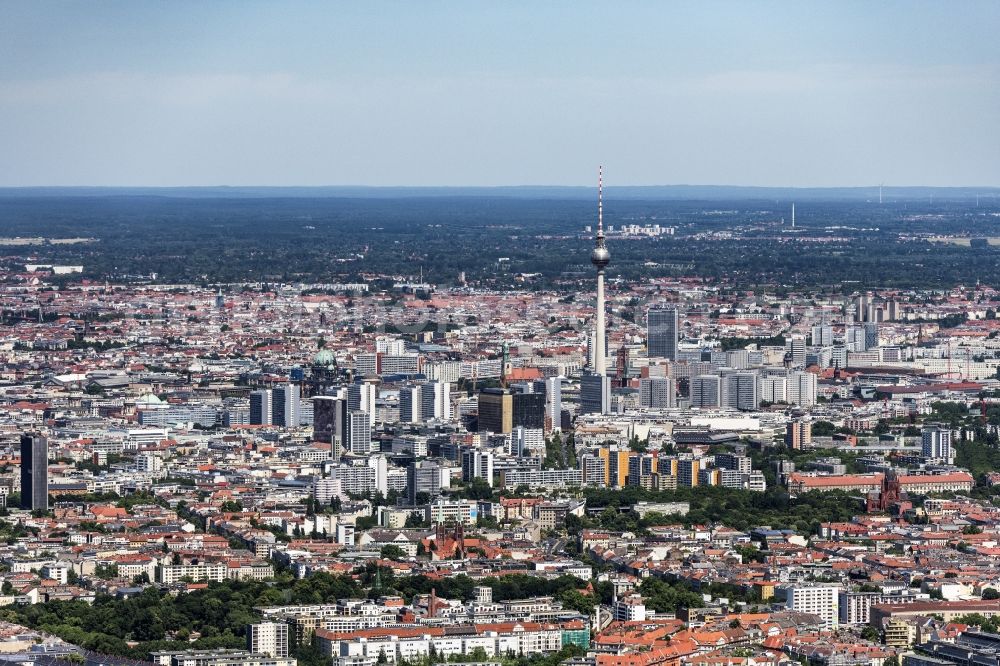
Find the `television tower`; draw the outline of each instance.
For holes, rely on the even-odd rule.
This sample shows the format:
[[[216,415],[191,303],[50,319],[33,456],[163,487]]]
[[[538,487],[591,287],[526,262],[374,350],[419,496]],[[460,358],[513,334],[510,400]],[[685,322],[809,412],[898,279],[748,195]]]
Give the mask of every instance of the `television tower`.
[[[793,201],[791,208],[791,228],[795,229],[795,205]]]
[[[597,269],[597,301],[596,324],[594,339],[594,374],[604,377],[606,373],[605,342],[605,298],[604,289],[605,267],[610,263],[610,255],[605,245],[605,237],[603,227],[603,202],[602,198],[603,182],[603,167],[599,165],[598,190],[598,222],[594,248],[591,254],[591,262]]]

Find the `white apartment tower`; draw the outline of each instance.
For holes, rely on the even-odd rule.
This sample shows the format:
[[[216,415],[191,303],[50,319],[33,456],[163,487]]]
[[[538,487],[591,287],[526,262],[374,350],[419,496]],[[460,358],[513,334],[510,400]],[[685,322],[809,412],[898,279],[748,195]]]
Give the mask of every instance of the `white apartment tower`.
[[[254,654],[263,654],[273,658],[287,658],[289,654],[289,639],[288,624],[281,622],[264,622],[248,625],[247,638],[247,646],[249,651]]]
[[[827,585],[797,585],[785,588],[786,596],[786,605],[789,610],[820,616],[826,629],[834,629],[839,623],[839,597],[840,587]]]
[[[925,427],[922,433],[922,456],[925,460],[930,461],[941,462],[949,464],[953,463],[954,455],[952,445],[952,434],[951,430],[938,427]]]

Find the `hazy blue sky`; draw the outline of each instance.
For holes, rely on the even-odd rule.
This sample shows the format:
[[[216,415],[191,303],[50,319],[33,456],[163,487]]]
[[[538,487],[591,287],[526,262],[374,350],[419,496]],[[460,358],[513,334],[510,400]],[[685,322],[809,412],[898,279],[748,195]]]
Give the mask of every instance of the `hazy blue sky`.
[[[1000,1],[731,2],[366,2],[60,2],[0,0],[0,185],[333,185],[461,185],[590,184],[601,161],[612,184],[870,185],[1000,185]]]

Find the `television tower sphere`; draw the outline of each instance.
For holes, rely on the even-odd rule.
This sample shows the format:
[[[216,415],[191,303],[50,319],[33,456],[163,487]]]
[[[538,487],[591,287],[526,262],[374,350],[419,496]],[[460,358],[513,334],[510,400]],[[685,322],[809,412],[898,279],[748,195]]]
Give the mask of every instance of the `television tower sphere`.
[[[610,263],[610,253],[604,245],[603,242],[603,237],[599,237],[597,246],[593,250],[591,254],[591,263],[600,270],[602,270]]]
[[[601,166],[598,173],[598,219],[597,230],[595,240],[595,247],[591,254],[591,263],[598,269],[598,273],[602,273],[604,269],[610,262],[610,254],[605,246],[605,236],[603,226],[603,167]]]

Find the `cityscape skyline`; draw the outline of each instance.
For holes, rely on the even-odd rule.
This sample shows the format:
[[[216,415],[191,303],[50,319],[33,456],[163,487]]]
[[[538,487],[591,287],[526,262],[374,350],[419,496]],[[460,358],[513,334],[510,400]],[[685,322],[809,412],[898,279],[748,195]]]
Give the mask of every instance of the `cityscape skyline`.
[[[818,650],[849,666],[959,666],[994,649],[989,614],[1000,614],[1000,582],[992,575],[1000,524],[1000,296],[995,239],[984,235],[1000,214],[992,197],[814,200],[793,210],[782,201],[612,200],[607,211],[601,166],[585,200],[469,198],[373,199],[31,195],[0,198],[8,235],[0,241],[0,509],[0,603],[10,626],[0,649],[62,656],[68,666],[94,651],[144,666],[422,666],[443,655],[507,666],[698,666],[747,659],[742,666],[793,666]]]
[[[998,3],[904,1],[506,2],[114,1],[94,4],[10,1],[0,7],[0,224],[0,666],[996,666],[1000,642],[1000,186],[908,187],[893,183],[1000,183]],[[743,182],[753,186],[650,185],[673,182]]]

